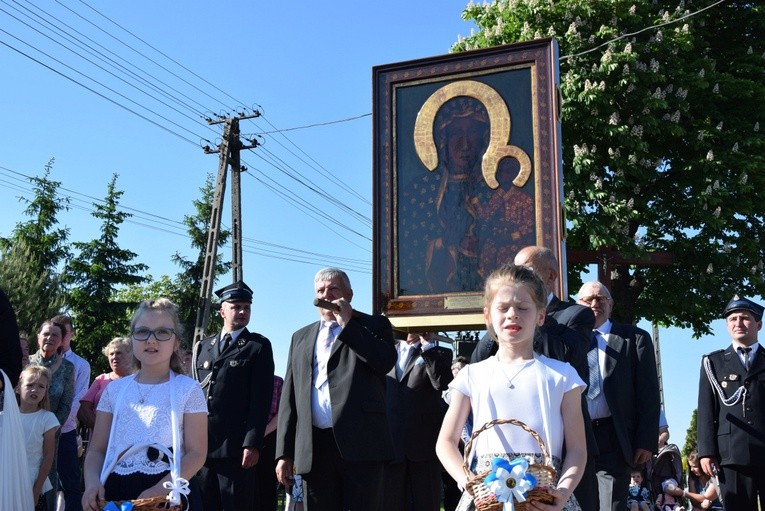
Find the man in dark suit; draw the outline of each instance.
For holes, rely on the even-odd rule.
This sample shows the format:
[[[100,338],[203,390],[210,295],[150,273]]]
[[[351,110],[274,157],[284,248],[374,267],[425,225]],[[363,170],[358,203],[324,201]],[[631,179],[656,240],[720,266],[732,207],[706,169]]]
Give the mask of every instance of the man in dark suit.
[[[11,304],[5,293],[0,288],[0,367],[7,375],[12,386],[16,386],[22,367],[21,355],[22,355],[16,316]],[[3,387],[3,380],[0,375],[0,391]]]
[[[383,316],[371,316],[354,311],[349,303],[354,295],[346,272],[335,268],[326,268],[315,274],[314,285],[316,298],[332,302],[332,309],[318,308],[321,320],[300,329],[292,336],[278,418],[277,435],[277,477],[284,486],[292,485],[293,472],[301,473],[306,484],[306,500],[309,511],[364,511],[381,510],[384,492],[384,463],[393,457],[393,448],[387,419],[385,377],[396,362],[397,355],[390,322]]]
[[[608,289],[598,281],[584,283],[578,294],[578,303],[590,307],[595,316],[595,328],[592,333],[588,354],[587,403],[599,454],[588,460],[588,467],[596,472],[600,506],[599,511],[621,511],[626,508],[631,469],[645,463],[657,449],[660,399],[653,344],[649,334],[633,325],[614,323],[609,319],[613,306],[613,300]]]
[[[442,391],[446,390],[453,377],[451,369],[452,350],[434,345],[432,333],[409,333],[406,338],[397,343],[398,359],[396,364],[387,376],[387,407],[395,453],[394,459],[385,467],[385,495],[384,510],[389,511],[439,511],[441,501],[441,465],[436,455],[435,445],[445,412]]]
[[[192,367],[194,376],[201,384],[208,398],[208,457],[200,473],[204,511],[259,509],[256,504],[256,468],[263,443],[265,426],[272,401],[274,365],[271,343],[267,338],[247,330],[252,299],[252,290],[240,281],[216,291],[221,303],[220,313],[224,324],[222,332],[197,343],[194,348]]]
[[[758,333],[762,327],[763,307],[749,299],[734,296],[722,313],[733,344],[725,349],[711,353],[703,358],[699,385],[697,431],[698,452],[701,468],[710,478],[719,473],[722,501],[726,509],[740,511],[756,511],[765,508],[765,355],[758,342]]]

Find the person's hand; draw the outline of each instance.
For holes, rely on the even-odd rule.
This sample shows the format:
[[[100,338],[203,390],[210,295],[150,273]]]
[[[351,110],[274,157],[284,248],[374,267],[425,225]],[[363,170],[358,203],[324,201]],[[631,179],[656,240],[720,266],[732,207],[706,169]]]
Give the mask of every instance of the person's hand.
[[[338,324],[342,329],[349,322],[352,317],[353,310],[349,302],[345,298],[341,298],[333,302],[339,307],[339,311],[332,311]]]
[[[713,468],[716,464],[716,462],[713,458],[709,457],[705,457],[700,459],[700,466],[702,470],[707,476],[711,477],[715,477],[715,472]]]
[[[40,496],[42,492],[42,488],[43,482],[36,482],[33,487],[33,501],[36,505],[39,500]]]
[[[293,472],[293,467],[292,460],[287,458],[282,458],[278,460],[275,471],[278,482],[286,487],[292,486],[293,482],[294,475]]]
[[[244,447],[243,452],[241,467],[246,469],[250,468],[254,466],[258,463],[259,459],[259,450],[257,449]]]
[[[638,448],[634,450],[633,461],[633,466],[640,465],[644,464],[651,459],[652,453],[646,449]]]
[[[99,500],[105,500],[104,491],[104,487],[100,484],[85,489],[81,502],[84,511],[101,511],[101,507],[99,504]]]
[[[166,497],[170,491],[163,487],[164,480],[163,480],[148,488],[145,490],[140,494],[139,493],[138,499],[144,499],[156,497]]]
[[[554,489],[549,491],[549,492],[555,499],[552,504],[547,504],[537,501],[527,501],[527,507],[531,509],[543,511],[558,511],[562,510],[567,501],[570,496],[570,492],[565,492],[559,489]]]

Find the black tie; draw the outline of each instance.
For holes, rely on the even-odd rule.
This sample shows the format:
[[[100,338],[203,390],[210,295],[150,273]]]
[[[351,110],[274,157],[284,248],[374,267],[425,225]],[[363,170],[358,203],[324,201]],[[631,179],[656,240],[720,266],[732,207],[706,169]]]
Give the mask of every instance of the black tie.
[[[743,362],[744,366],[747,371],[749,370],[751,365],[751,361],[750,356],[752,349],[751,347],[739,347],[738,350],[743,356]]]
[[[221,353],[226,350],[232,339],[232,337],[230,333],[226,333],[223,338],[221,342],[221,346],[220,351]]]

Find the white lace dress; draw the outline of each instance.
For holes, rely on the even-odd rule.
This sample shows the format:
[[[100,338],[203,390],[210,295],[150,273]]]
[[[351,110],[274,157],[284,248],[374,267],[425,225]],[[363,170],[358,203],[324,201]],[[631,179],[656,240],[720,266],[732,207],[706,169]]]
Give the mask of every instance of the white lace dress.
[[[98,405],[98,411],[114,414],[113,408],[117,400],[121,399],[121,407],[117,414],[117,421],[113,428],[113,434],[110,438],[104,462],[106,466],[121,453],[136,444],[155,443],[172,448],[173,443],[171,421],[171,388],[175,391],[178,407],[181,413],[208,413],[204,394],[198,382],[186,376],[178,375],[167,382],[153,385],[137,383],[133,374],[114,381],[107,386]],[[116,465],[113,472],[120,475],[128,475],[138,472],[150,475],[160,474],[170,469],[169,463],[159,455],[149,458],[145,450],[120,460]],[[181,423],[181,439],[183,439],[183,427]]]

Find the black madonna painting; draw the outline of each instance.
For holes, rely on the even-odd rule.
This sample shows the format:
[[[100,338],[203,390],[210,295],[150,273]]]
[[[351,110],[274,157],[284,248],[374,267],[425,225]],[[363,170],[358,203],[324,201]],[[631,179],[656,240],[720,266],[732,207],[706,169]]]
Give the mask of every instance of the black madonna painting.
[[[375,68],[375,310],[387,314],[395,324],[395,317],[408,318],[399,325],[425,328],[473,325],[480,310],[483,284],[489,274],[525,246],[538,244],[561,250],[560,198],[560,135],[556,111],[557,64],[554,41],[547,40]]]

